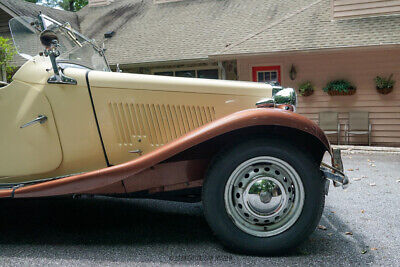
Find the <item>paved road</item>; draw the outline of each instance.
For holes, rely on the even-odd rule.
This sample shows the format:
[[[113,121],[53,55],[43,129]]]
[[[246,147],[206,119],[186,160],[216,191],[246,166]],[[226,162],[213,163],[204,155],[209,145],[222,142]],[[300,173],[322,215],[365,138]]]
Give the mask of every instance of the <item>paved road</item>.
[[[61,265],[90,265],[119,266],[144,264],[155,265],[163,264],[224,265],[263,265],[267,266],[282,265],[385,265],[400,266],[400,181],[400,154],[346,154],[344,158],[345,168],[354,170],[348,172],[353,181],[350,187],[346,190],[331,187],[321,223],[327,230],[317,229],[308,241],[291,254],[279,257],[252,257],[231,254],[223,249],[213,236],[203,217],[201,205],[147,200],[126,200],[104,198],[84,199],[68,199],[0,201],[0,265],[22,265],[26,266]],[[353,235],[345,235],[349,231]]]

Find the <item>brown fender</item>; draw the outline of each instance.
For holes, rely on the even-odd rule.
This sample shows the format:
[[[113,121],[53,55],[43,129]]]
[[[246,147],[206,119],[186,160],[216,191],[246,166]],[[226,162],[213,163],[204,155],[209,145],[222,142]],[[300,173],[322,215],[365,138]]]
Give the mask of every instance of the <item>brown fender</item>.
[[[4,190],[0,190],[0,197],[10,197],[21,198],[63,195],[92,191],[99,188],[103,188],[128,178],[134,179],[133,176],[187,149],[220,135],[239,129],[253,126],[270,125],[284,126],[297,129],[315,136],[328,151],[331,152],[329,141],[321,129],[313,122],[307,118],[298,114],[292,112],[279,109],[258,108],[241,111],[216,120],[197,129],[157,149],[134,160],[118,165],[77,175],[13,189]]]

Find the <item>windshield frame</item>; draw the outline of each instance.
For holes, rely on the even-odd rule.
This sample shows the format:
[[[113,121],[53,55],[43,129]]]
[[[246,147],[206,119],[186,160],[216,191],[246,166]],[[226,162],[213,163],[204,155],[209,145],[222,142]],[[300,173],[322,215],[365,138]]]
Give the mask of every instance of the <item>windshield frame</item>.
[[[63,24],[48,16],[41,13],[38,15],[39,19],[39,26],[41,27],[41,31],[43,31],[47,29],[46,24],[46,20],[51,22],[53,23],[61,29],[67,32],[68,37],[76,44],[82,48],[82,44],[75,38],[72,36],[74,35],[78,36],[84,40],[94,48],[104,60],[107,67],[107,71],[111,72],[111,69],[107,59],[105,55],[105,50],[101,48],[99,48],[93,39],[90,39],[86,37],[86,36],[75,30],[74,30],[68,22],[64,24]],[[67,62],[64,59],[63,62]]]
[[[102,48],[98,47],[94,39],[90,39],[72,28],[69,22],[63,24],[50,17],[40,13],[36,18],[27,16],[14,17],[8,21],[11,34],[17,53],[22,57],[28,60],[32,60],[36,56],[49,56],[45,53],[49,50],[49,45],[42,43],[42,35],[52,33],[56,36],[57,44],[52,48],[56,55],[56,62],[68,62],[72,64],[79,64],[84,66],[89,69],[102,71],[111,72],[110,66],[105,54],[104,43]]]

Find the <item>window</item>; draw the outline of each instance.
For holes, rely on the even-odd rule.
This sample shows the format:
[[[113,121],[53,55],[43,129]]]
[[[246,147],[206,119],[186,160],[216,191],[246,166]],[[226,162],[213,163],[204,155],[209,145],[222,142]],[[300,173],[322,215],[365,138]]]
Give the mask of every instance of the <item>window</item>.
[[[218,71],[217,69],[209,69],[205,70],[198,70],[197,73],[197,77],[200,78],[213,79],[217,79],[219,78]]]
[[[154,73],[155,75],[166,76],[174,76],[174,72],[170,71],[165,71],[167,72],[158,72]]]
[[[280,66],[263,66],[259,67],[253,67],[252,69],[253,81],[256,82],[268,83],[274,81],[281,83],[281,75]]]
[[[175,76],[177,77],[181,77],[196,78],[196,74],[195,70],[189,70],[185,71],[175,71]]]
[[[154,72],[154,75],[171,76],[181,77],[198,78],[215,79],[219,79],[219,73],[218,69],[201,69],[195,70],[191,69],[193,70],[184,70],[164,71],[158,71]]]

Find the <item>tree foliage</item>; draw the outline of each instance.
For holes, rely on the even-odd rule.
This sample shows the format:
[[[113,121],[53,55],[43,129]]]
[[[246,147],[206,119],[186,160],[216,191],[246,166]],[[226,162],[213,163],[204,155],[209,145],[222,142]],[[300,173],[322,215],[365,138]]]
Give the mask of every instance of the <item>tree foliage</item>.
[[[13,72],[14,68],[11,63],[16,53],[16,50],[14,46],[10,41],[8,38],[4,38],[0,36],[0,61],[1,71],[6,70],[4,71],[8,74],[7,79],[10,79],[11,73]]]
[[[65,10],[72,11],[78,11],[88,4],[88,0],[62,0],[59,5]]]
[[[79,10],[88,4],[88,0],[24,0],[33,3],[35,3],[51,7],[59,7],[65,10],[70,11],[77,11]]]

